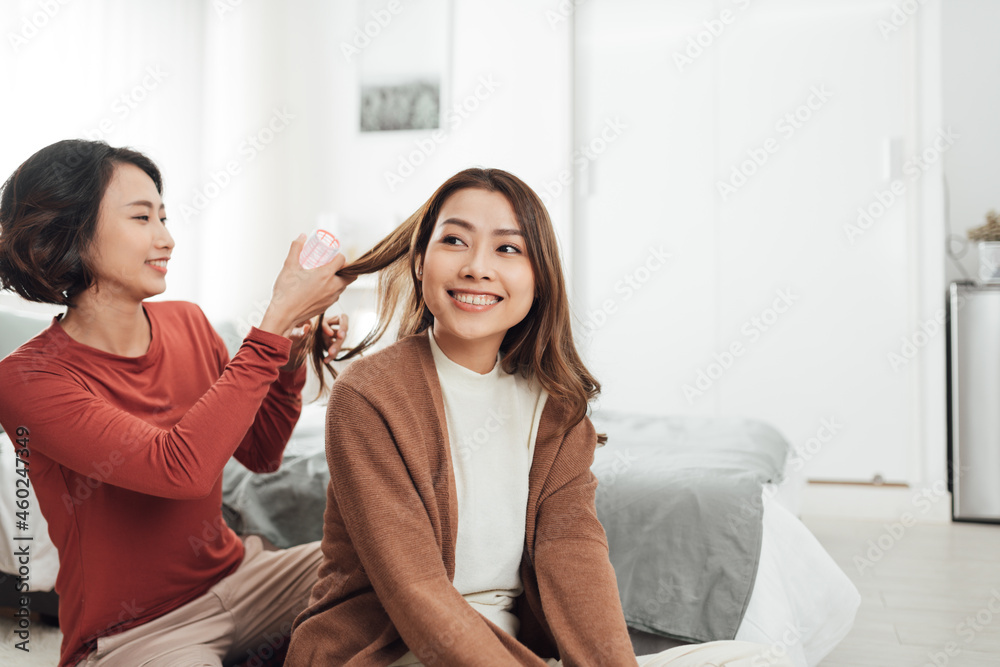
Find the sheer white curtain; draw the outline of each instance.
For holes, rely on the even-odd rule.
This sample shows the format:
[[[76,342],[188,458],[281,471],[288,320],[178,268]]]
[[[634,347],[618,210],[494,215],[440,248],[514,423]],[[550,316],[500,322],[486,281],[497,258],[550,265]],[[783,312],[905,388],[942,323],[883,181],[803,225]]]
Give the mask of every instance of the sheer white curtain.
[[[457,3],[441,17],[440,2],[411,3],[364,53],[387,60],[411,58],[407,33],[420,33],[428,15],[447,23],[451,56],[443,72],[445,113],[461,108],[461,124],[446,123],[444,137],[398,189],[387,187],[386,176],[430,140],[431,131],[360,133],[358,58],[346,59],[341,49],[371,17],[356,0],[291,0],[281,3],[262,0],[15,0],[0,4],[0,173],[4,179],[29,155],[51,142],[68,137],[100,136],[113,145],[129,145],[148,153],[163,168],[168,218],[177,244],[164,298],[196,300],[213,320],[230,319],[245,325],[257,323],[292,238],[311,229],[321,216],[338,217],[348,255],[361,253],[414,210],[449,176],[470,165],[497,166],[514,172],[540,192],[569,171],[572,155],[569,20],[551,26],[544,7],[533,0],[492,3]],[[567,260],[571,259],[569,190],[548,203]],[[372,300],[372,292],[358,285],[339,307],[360,318]],[[18,299],[9,294],[0,294],[0,305]]]
[[[258,323],[291,240],[300,232],[309,232],[320,216],[338,212],[334,199],[345,199],[330,182],[332,126],[344,127],[350,136],[357,135],[352,81],[335,94],[334,64],[347,70],[337,46],[355,24],[355,4],[302,0],[282,4],[259,0],[130,0],[15,0],[0,4],[0,86],[3,102],[0,106],[0,178],[5,180],[22,161],[44,146],[65,138],[103,139],[114,146],[130,146],[148,154],[163,170],[168,225],[177,243],[164,298],[197,301],[214,320],[232,319],[246,327]],[[0,305],[52,313],[62,309],[29,304],[10,293],[0,293]],[[386,206],[385,197],[357,196],[360,211]],[[340,153],[337,161],[356,171],[358,152]],[[365,171],[381,183],[381,171],[369,166]],[[396,140],[410,149],[410,137]]]
[[[15,0],[0,4],[3,43],[0,47],[0,133],[0,174],[4,180],[31,154],[50,143],[67,138],[103,139],[114,146],[130,146],[148,154],[161,167],[165,182],[165,196],[171,228],[177,243],[165,299],[197,299],[199,284],[198,249],[200,232],[197,226],[173,224],[176,204],[189,194],[202,169],[202,134],[204,110],[204,35],[210,5],[199,0],[152,1],[94,0],[61,3],[57,0]],[[13,294],[1,293],[0,304],[28,306]]]

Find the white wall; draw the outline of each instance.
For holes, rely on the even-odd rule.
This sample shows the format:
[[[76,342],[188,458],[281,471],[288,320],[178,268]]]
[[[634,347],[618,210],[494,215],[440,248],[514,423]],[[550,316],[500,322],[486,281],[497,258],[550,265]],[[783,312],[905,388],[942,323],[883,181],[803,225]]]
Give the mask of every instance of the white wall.
[[[169,3],[98,0],[91,2],[49,3],[49,14],[31,0],[0,4],[0,87],[3,91],[0,119],[4,139],[0,143],[0,179],[5,180],[25,159],[44,146],[65,138],[102,139],[115,146],[127,145],[144,152],[157,162],[164,176],[164,197],[168,207],[169,225],[177,243],[164,298],[195,299],[199,294],[197,230],[182,224],[172,207],[193,186],[198,166],[202,119],[203,5],[199,0],[185,0]],[[51,313],[62,309],[28,305],[10,292],[0,292],[0,303]]]
[[[0,152],[0,173],[9,174],[31,153],[58,139],[85,136],[108,117],[112,128],[100,136],[114,145],[128,144],[147,152],[163,168],[169,226],[177,241],[164,298],[196,300],[212,316],[256,324],[292,238],[314,227],[320,216],[336,216],[349,255],[361,253],[424,202],[447,177],[467,166],[501,166],[539,188],[569,166],[571,154],[571,55],[569,21],[550,26],[543,7],[529,0],[500,4],[470,0],[409,0],[362,52],[371,56],[407,58],[401,44],[415,41],[406,33],[420,27],[441,6],[447,34],[443,139],[433,142],[431,131],[359,133],[359,58],[346,58],[340,47],[373,20],[359,2],[308,0],[280,3],[261,0],[165,3],[107,1],[61,5],[22,49],[0,48],[0,77],[9,103],[0,106],[0,121],[7,130]],[[111,105],[142,82],[146,67],[159,67],[168,75],[123,117],[116,116]],[[6,36],[40,11],[35,1],[23,0],[2,5],[0,22]],[[551,207],[567,262],[571,262],[569,202],[560,200]],[[400,159],[419,163],[400,185],[390,188],[384,173],[399,169]],[[349,307],[371,301],[364,289],[353,287],[343,303]],[[0,302],[31,308],[7,292]],[[372,0],[365,5],[378,10],[389,5]],[[433,147],[417,155],[418,145]]]
[[[453,39],[450,71],[446,71],[444,134],[434,141],[433,131],[359,132],[359,61],[369,54],[372,59],[387,51],[406,59],[399,45],[409,20],[421,18],[422,2],[408,2],[361,52],[361,57],[346,58],[342,50],[373,17],[359,13],[360,3],[308,1],[289,3],[246,2],[223,17],[208,16],[206,154],[205,173],[221,170],[238,152],[243,137],[263,126],[273,108],[287,109],[295,117],[265,150],[243,165],[241,174],[202,213],[206,249],[236,245],[231,261],[220,262],[207,253],[201,266],[206,286],[200,300],[213,315],[251,320],[258,315],[292,237],[313,227],[321,216],[335,216],[348,258],[368,248],[422,204],[445,179],[467,166],[504,167],[535,187],[568,166],[571,152],[570,50],[568,21],[553,29],[536,3],[526,0],[500,4],[478,1],[456,2],[449,31]],[[559,201],[549,210],[562,237],[564,254],[569,255],[569,201]],[[404,173],[403,183],[387,182],[386,172],[400,172],[400,160],[419,165]],[[361,293],[343,299],[346,309],[369,300]],[[460,115],[451,114],[455,105],[465,105]],[[429,11],[443,2],[424,2]]]

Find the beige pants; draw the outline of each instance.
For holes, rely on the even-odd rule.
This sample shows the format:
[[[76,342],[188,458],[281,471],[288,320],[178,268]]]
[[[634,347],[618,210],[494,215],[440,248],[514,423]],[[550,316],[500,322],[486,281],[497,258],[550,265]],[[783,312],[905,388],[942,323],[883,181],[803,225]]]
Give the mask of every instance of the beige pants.
[[[91,667],[220,667],[224,661],[248,661],[252,664],[259,664],[268,659],[286,643],[294,619],[306,606],[322,560],[319,541],[284,550],[264,551],[259,537],[249,536],[245,541],[245,556],[239,568],[201,596],[181,607],[153,620],[120,633],[99,639],[96,649],[80,664]]]

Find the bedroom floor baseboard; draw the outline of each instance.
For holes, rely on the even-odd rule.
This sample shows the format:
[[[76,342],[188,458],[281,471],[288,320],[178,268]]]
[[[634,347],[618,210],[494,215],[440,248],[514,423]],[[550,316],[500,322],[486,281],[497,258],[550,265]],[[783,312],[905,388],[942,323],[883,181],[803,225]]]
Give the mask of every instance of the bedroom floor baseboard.
[[[939,482],[937,486],[926,486],[902,487],[898,486],[824,483],[807,483],[801,491],[799,508],[801,517],[842,518],[893,521],[903,520],[924,523],[947,523],[951,521],[951,495]]]

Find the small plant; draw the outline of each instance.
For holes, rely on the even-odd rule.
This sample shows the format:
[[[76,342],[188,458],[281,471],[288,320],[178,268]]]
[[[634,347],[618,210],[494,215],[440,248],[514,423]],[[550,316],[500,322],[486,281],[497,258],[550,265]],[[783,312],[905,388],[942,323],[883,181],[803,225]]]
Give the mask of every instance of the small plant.
[[[979,227],[968,230],[967,234],[969,239],[973,241],[984,242],[1000,242],[1000,217],[995,210],[990,210],[986,216],[986,223]]]

